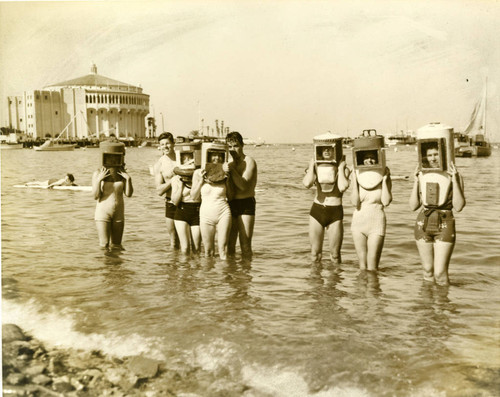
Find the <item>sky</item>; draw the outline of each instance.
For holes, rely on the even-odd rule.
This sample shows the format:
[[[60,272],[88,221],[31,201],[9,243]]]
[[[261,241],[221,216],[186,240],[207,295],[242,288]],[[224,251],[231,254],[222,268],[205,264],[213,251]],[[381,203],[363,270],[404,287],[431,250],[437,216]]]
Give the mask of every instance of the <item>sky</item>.
[[[199,128],[200,121],[215,128],[216,119],[250,139],[262,139],[269,143],[309,143],[314,136],[330,131],[343,136],[357,136],[365,129],[375,129],[384,136],[403,130],[415,130],[430,122],[440,121],[460,131],[464,129],[487,81],[488,109],[487,129],[494,141],[500,142],[500,0],[448,1],[405,0],[321,1],[232,1],[156,1],[46,2],[0,1],[0,124],[7,126],[6,97],[89,74],[93,63],[97,66],[98,74],[143,88],[150,97],[151,113],[156,117],[159,128],[180,136]]]

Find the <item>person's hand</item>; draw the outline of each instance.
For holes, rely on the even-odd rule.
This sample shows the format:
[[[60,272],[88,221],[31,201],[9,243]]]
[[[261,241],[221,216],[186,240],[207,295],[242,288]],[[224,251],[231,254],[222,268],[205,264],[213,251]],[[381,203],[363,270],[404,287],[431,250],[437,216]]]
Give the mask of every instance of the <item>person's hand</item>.
[[[458,172],[454,163],[450,163],[449,167],[448,168],[447,172],[450,176],[455,177],[458,175]]]
[[[414,173],[415,179],[416,177],[417,179],[420,172],[420,168],[418,164],[415,169]]]
[[[224,164],[223,162],[222,168],[224,172],[224,173],[229,174],[232,168],[232,163],[225,162]]]
[[[387,167],[385,167],[385,171],[383,176],[383,180],[388,180],[386,179],[390,178],[390,169]]]
[[[123,170],[121,170],[117,172],[118,174],[119,175],[125,179],[127,181],[129,181],[131,179],[130,175],[129,175]]]
[[[100,181],[104,180],[106,177],[110,175],[110,171],[106,167],[102,167],[98,170],[98,174],[97,176]]]

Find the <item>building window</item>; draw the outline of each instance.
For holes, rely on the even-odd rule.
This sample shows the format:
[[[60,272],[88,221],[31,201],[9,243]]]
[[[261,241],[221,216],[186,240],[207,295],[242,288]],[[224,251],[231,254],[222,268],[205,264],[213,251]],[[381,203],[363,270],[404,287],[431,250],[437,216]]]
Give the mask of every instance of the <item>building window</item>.
[[[47,100],[48,98],[47,94],[46,96],[45,94],[44,99]]]
[[[37,101],[39,99],[39,95],[37,93],[36,97]]]
[[[58,115],[58,111],[56,109],[55,114],[56,115]]]

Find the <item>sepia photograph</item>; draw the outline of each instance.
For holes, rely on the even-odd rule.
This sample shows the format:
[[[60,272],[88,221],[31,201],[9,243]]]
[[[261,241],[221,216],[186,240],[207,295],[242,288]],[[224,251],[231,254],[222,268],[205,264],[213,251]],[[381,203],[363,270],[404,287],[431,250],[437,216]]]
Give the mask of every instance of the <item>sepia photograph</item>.
[[[2,396],[126,397],[499,397],[500,389],[500,3],[496,0],[213,0],[0,1],[0,103]]]

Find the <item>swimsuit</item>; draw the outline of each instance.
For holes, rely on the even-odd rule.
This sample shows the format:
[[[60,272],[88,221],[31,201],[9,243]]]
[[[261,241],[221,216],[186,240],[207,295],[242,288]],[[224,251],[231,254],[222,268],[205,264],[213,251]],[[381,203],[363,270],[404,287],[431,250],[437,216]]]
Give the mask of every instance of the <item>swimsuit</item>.
[[[174,219],[175,214],[176,210],[177,207],[172,202],[170,197],[167,197],[165,200],[165,217],[170,219]]]
[[[204,183],[201,189],[201,193],[202,201],[200,209],[200,222],[213,226],[217,225],[222,219],[231,217],[231,210],[226,198],[226,187],[225,182],[214,184]]]
[[[183,221],[187,223],[191,226],[199,226],[200,220],[200,207],[201,203],[197,202],[181,202],[176,208],[174,219],[176,221]]]
[[[95,211],[95,221],[112,222],[124,222],[124,202],[123,198],[124,184],[123,180],[118,181],[101,181],[101,187],[102,193],[100,198],[98,200]]]
[[[417,217],[414,232],[415,240],[423,240],[427,242],[443,241],[442,242],[454,243],[456,238],[455,227],[455,220],[451,209],[442,209],[426,208],[424,207]]]
[[[310,216],[312,217],[325,228],[336,221],[343,220],[343,205],[331,206],[327,206],[313,202],[310,212]]]
[[[237,217],[243,215],[248,215],[255,216],[256,206],[256,202],[255,197],[247,197],[249,198],[238,199],[234,199],[229,202],[230,209],[233,217]]]
[[[351,232],[358,232],[366,236],[373,234],[380,236],[385,236],[386,226],[386,216],[381,202],[382,190],[380,183],[375,189],[366,189],[359,185],[359,190],[360,210],[356,209],[353,213],[351,224]]]
[[[353,232],[358,232],[366,236],[373,234],[381,236],[385,236],[386,226],[386,216],[382,204],[370,203],[362,203],[360,210],[356,209],[352,215],[351,230]]]

